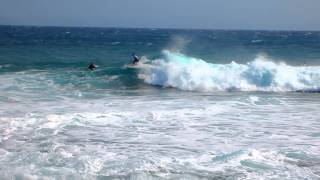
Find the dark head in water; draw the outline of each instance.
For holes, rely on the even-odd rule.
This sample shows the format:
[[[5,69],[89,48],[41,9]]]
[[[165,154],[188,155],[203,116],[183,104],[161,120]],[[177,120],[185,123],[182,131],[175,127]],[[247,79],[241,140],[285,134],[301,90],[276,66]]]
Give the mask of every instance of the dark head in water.
[[[132,53],[133,61],[132,62],[135,66],[140,60],[140,58],[134,53]]]
[[[94,70],[98,67],[93,63],[89,63],[91,64],[87,67],[89,68],[87,69]]]

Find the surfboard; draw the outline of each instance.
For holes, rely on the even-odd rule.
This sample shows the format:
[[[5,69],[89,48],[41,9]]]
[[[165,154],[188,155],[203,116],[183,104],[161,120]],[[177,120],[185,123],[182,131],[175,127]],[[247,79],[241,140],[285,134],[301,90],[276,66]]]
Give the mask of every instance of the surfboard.
[[[123,66],[126,68],[138,68],[139,64],[127,64]]]
[[[138,64],[127,64],[123,66],[123,68],[138,69],[143,69],[154,68],[154,66],[150,64],[144,63],[139,62]]]

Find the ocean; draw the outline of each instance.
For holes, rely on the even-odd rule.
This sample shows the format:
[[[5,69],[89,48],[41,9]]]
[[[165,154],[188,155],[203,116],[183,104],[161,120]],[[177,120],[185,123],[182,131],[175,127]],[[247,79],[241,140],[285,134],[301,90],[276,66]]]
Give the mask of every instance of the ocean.
[[[0,179],[183,179],[320,179],[320,32],[306,31],[191,30],[61,27],[8,26],[0,26]],[[141,63],[135,67],[128,66],[132,60],[132,52],[141,57]],[[91,62],[99,66],[93,72],[87,68]]]

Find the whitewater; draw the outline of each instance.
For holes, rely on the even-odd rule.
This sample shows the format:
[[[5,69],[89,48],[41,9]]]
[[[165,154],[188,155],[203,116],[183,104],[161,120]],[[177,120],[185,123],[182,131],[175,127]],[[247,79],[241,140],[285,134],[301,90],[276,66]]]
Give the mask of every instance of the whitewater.
[[[245,64],[239,64],[235,62],[232,62],[228,64],[213,64],[197,58],[189,57],[181,53],[164,50],[163,53],[164,59],[155,60],[151,62],[151,67],[143,68],[140,77],[146,82],[150,84],[168,87],[174,87],[182,90],[197,91],[272,91],[276,92],[295,91],[304,91],[315,92],[319,91],[320,85],[320,66],[312,66],[308,67],[304,66],[300,66],[295,67],[287,65],[284,63],[275,63],[268,59],[262,56],[259,56],[252,61]]]
[[[319,94],[320,82],[320,32],[221,31],[95,28],[37,27],[0,26],[0,179],[34,180],[51,179],[83,179],[87,180],[116,179],[224,179],[232,180],[273,179],[289,180],[298,179],[320,179],[320,98]],[[127,65],[131,63],[130,55],[134,52],[142,57],[142,64],[134,67]],[[92,62],[99,66],[95,71],[91,71],[86,67]]]

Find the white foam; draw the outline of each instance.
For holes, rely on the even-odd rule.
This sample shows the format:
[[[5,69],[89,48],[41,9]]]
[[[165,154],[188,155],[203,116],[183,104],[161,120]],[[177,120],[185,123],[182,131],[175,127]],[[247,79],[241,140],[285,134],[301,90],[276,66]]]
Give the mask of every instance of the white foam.
[[[254,104],[259,101],[259,97],[255,96],[250,96],[249,99],[252,104]]]
[[[318,66],[310,67],[296,67],[287,65],[284,63],[275,63],[268,59],[262,56],[257,57],[255,60],[246,64],[240,64],[233,62],[229,64],[214,64],[208,63],[203,60],[187,56],[183,54],[166,50],[163,51],[164,59],[158,59],[151,62],[152,65],[148,67],[142,68],[139,77],[147,83],[167,87],[174,87],[182,90],[197,91],[228,91],[232,90],[243,91],[298,91],[318,91],[320,88],[320,71]]]

